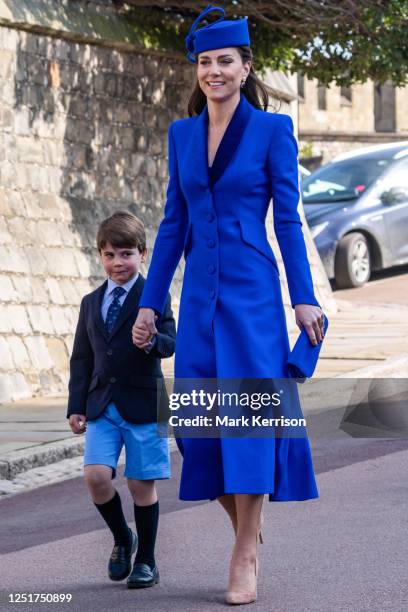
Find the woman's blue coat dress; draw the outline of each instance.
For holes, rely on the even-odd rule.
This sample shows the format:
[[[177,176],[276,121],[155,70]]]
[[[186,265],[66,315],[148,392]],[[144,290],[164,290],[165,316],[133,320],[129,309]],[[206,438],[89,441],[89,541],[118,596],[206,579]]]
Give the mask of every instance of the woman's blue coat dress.
[[[273,200],[274,227],[284,263],[292,305],[303,303],[317,305],[297,206],[299,201],[297,155],[297,145],[290,116],[259,111],[242,96],[209,170],[207,156],[208,110],[207,105],[199,116],[174,121],[169,128],[169,183],[164,214],[155,243],[150,267],[140,304],[162,313],[173,276],[183,251],[186,259],[179,314],[175,362],[175,378],[267,378],[288,376],[286,363],[290,351],[278,267],[266,235],[265,220],[271,196]],[[184,456],[179,497],[185,500],[213,499],[227,493],[268,493],[270,501],[304,500],[318,497],[309,442],[306,436],[298,438],[184,438],[177,441]]]

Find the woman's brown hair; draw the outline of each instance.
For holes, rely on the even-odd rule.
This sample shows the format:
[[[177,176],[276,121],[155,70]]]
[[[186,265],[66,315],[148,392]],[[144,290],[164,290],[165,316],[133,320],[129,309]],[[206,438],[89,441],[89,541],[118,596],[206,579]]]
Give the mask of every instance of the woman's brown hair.
[[[248,101],[256,108],[262,110],[267,111],[269,104],[269,93],[262,81],[258,77],[255,72],[253,66],[253,55],[250,46],[238,46],[237,49],[240,54],[243,63],[251,61],[250,71],[247,78],[244,86],[241,91]],[[197,79],[188,103],[188,113],[190,117],[200,114],[207,103],[207,99],[200,86]]]

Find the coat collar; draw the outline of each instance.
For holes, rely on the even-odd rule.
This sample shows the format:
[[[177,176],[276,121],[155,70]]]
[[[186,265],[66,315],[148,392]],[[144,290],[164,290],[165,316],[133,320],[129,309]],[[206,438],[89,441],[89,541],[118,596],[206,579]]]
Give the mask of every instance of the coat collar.
[[[221,178],[228,165],[232,160],[237,150],[246,127],[250,119],[251,113],[254,109],[251,104],[247,101],[244,95],[241,95],[240,101],[229,123],[218,148],[211,169],[208,168],[208,106],[206,105],[198,117],[195,123],[192,144],[192,157],[200,170],[195,175],[197,181],[204,186],[208,187],[212,185]]]
[[[107,280],[98,288],[94,294],[95,303],[94,306],[97,310],[96,315],[95,322],[98,328],[107,340],[117,333],[121,326],[125,323],[129,316],[133,314],[135,319],[136,319],[138,307],[137,305],[139,301],[145,280],[143,276],[139,272],[139,276],[128,293],[124,302],[120,310],[118,318],[110,335],[107,332],[104,321],[103,322],[101,311],[102,303],[108,284]]]

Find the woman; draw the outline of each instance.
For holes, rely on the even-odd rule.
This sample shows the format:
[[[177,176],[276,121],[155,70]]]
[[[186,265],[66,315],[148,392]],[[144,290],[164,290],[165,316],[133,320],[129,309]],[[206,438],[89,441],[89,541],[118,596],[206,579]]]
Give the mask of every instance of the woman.
[[[155,317],[162,313],[170,284],[183,250],[186,261],[179,315],[175,363],[175,378],[267,378],[288,376],[287,361],[290,351],[277,264],[266,235],[265,218],[272,195],[275,231],[285,266],[291,299],[298,326],[306,330],[312,344],[321,343],[323,336],[323,313],[315,297],[298,210],[298,186],[297,149],[289,116],[266,113],[267,93],[253,71],[247,20],[225,20],[223,8],[209,6],[196,20],[186,40],[190,61],[197,61],[197,84],[189,104],[190,118],[174,121],[169,128],[169,182],[164,217],[159,229],[133,335],[134,343],[142,349],[156,332]],[[183,457],[180,500],[218,499],[230,517],[236,536],[231,562],[226,601],[231,604],[250,603],[256,599],[256,551],[264,493],[268,493],[270,501],[304,500],[318,497],[307,436],[302,438],[234,439],[184,438],[178,441]],[[221,12],[221,18],[207,26],[196,29],[203,17],[212,10]]]

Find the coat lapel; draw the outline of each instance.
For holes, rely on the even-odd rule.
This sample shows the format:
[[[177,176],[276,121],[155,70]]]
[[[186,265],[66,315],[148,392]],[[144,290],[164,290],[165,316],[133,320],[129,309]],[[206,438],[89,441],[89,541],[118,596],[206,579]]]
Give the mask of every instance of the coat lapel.
[[[192,136],[190,153],[187,157],[191,162],[192,167],[195,169],[194,176],[194,181],[205,187],[209,187],[208,160],[207,150],[208,146],[207,142],[208,136],[208,109],[206,104],[203,110],[198,116],[195,121]]]
[[[108,282],[107,283],[107,279],[98,289],[95,293],[94,296],[95,303],[94,304],[93,310],[96,314],[95,315],[95,324],[101,332],[106,339],[108,338],[108,334],[102,317],[101,310],[103,298],[104,297]]]
[[[109,337],[110,338],[117,333],[121,326],[125,323],[128,318],[132,315],[136,318],[138,310],[138,305],[142,290],[145,280],[139,272],[138,280],[134,284],[128,294],[121,308],[117,319],[111,333]]]
[[[218,148],[211,169],[208,168],[208,109],[207,104],[195,120],[191,142],[191,148],[187,157],[192,162],[192,166],[197,170],[194,173],[194,181],[205,187],[209,187],[219,180],[232,160],[237,150],[246,127],[249,121],[253,107],[246,99],[244,95],[241,95],[240,101],[229,123]]]
[[[213,185],[220,179],[233,158],[237,150],[250,117],[251,111],[251,105],[246,99],[244,95],[241,95],[240,101],[229,123],[217,150],[210,172],[210,181]],[[207,151],[206,149],[206,158],[208,161]],[[208,136],[205,141],[208,142]]]

